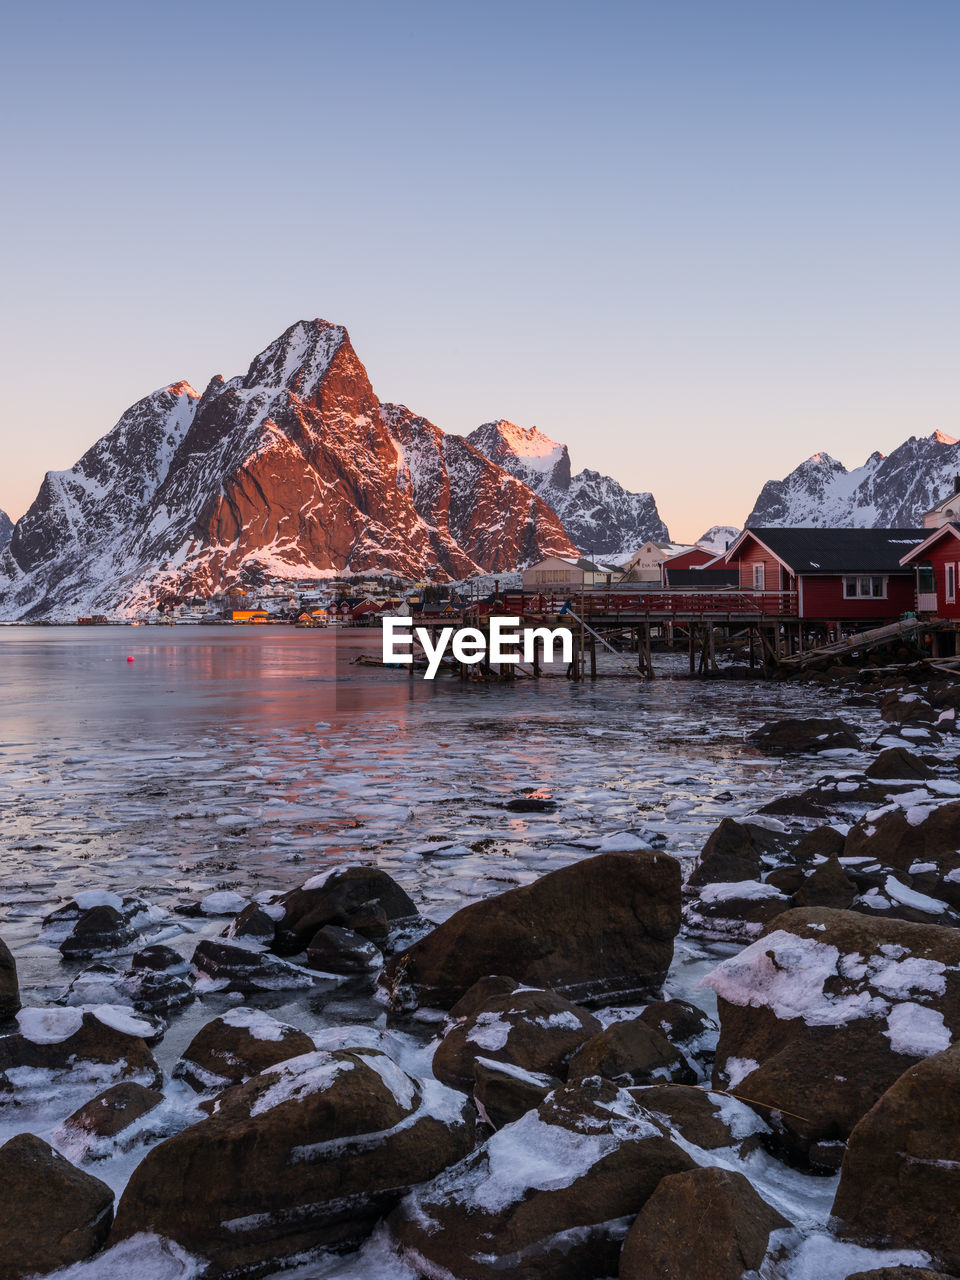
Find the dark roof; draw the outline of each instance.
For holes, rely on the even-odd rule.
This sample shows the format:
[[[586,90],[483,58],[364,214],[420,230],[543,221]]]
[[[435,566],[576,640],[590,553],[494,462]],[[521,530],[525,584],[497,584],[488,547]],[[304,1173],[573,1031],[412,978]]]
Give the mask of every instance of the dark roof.
[[[773,528],[763,527],[744,530],[754,535],[794,572],[799,574],[834,573],[877,573],[904,572],[899,563],[902,557],[929,535],[930,530],[911,528],[892,529],[822,528]]]

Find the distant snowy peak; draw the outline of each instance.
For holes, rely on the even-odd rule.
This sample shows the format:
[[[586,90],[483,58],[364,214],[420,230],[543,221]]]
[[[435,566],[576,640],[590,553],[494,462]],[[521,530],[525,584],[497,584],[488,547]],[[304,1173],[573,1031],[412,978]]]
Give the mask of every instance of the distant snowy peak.
[[[911,437],[887,456],[875,451],[862,466],[849,471],[838,461],[823,451],[810,456],[783,480],[766,482],[746,522],[746,526],[823,527],[921,527],[923,514],[954,490],[956,478],[960,471],[960,442],[940,430],[925,437]]]
[[[0,549],[6,545],[10,540],[14,527],[13,523],[4,510],[0,510]]]
[[[719,553],[723,551],[734,542],[742,531],[734,526],[723,526],[715,525],[706,531],[697,541],[696,545]]]
[[[581,552],[588,555],[613,557],[631,554],[648,539],[665,540],[670,536],[660,517],[652,493],[629,493],[614,479],[589,469],[572,475],[568,447],[553,440],[535,427],[523,428],[504,419],[482,425],[468,435],[467,442],[536,492],[561,520],[570,538]]]
[[[483,424],[467,437],[469,443],[490,459],[538,491],[543,486],[564,490],[569,488],[571,480],[571,468],[567,447],[549,438],[536,427],[524,428],[502,419],[497,421]]]

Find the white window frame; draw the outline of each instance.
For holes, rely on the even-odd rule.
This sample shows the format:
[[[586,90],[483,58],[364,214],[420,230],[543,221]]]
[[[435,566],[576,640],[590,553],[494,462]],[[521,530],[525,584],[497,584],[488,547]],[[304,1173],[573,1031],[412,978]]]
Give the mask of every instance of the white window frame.
[[[757,591],[765,591],[765,563],[761,561],[753,563],[753,589]]]
[[[956,603],[957,565],[952,562],[945,565],[945,602],[949,604]]]
[[[843,599],[848,600],[858,599],[875,600],[885,600],[888,596],[888,578],[880,575],[844,575],[843,580]],[[873,588],[876,583],[880,584],[879,592]]]

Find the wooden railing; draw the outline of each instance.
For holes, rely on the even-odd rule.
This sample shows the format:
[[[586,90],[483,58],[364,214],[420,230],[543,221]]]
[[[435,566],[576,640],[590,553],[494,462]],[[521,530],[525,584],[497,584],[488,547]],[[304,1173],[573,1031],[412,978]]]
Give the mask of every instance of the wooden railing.
[[[652,590],[587,590],[583,592],[524,592],[522,610],[526,613],[558,614],[566,606],[587,616],[614,617],[647,614],[669,617],[673,615],[744,614],[797,617],[798,593],[786,591],[756,591],[739,589],[695,590],[659,587]],[[519,606],[520,592],[507,593],[506,604],[508,610]]]

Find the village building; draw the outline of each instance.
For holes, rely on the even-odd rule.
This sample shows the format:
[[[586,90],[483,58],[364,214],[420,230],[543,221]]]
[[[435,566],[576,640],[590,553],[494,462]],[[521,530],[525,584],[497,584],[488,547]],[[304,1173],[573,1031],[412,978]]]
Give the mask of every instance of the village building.
[[[522,571],[522,583],[524,590],[534,591],[559,592],[578,590],[582,587],[607,586],[619,579],[622,571],[616,566],[599,565],[585,558],[575,560],[559,557],[548,557]]]
[[[934,529],[951,522],[960,520],[960,474],[954,478],[954,486],[952,492],[945,497],[936,505],[924,514],[923,521],[925,529]]]
[[[958,579],[960,575],[960,523],[949,522],[931,530],[922,542],[902,556],[901,566],[915,574],[917,612],[945,619],[960,619],[960,605],[958,601]],[[960,499],[954,500],[960,507]]]
[[[924,541],[924,529],[753,528],[744,530],[718,563],[739,569],[740,587],[776,607],[766,610],[804,619],[869,622],[896,619],[915,608],[915,581],[912,567],[905,567],[901,561]]]
[[[661,583],[661,567],[666,560],[697,550],[690,545],[647,540],[633,555],[627,563],[624,575],[625,581]]]

